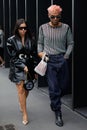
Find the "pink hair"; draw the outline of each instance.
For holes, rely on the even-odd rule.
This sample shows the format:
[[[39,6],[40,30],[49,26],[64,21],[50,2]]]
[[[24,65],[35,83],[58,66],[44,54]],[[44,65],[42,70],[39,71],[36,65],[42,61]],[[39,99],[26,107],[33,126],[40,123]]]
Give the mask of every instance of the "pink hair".
[[[48,13],[55,12],[59,13],[59,15],[62,11],[62,8],[58,5],[50,5],[52,6],[48,7],[47,11],[48,9]]]

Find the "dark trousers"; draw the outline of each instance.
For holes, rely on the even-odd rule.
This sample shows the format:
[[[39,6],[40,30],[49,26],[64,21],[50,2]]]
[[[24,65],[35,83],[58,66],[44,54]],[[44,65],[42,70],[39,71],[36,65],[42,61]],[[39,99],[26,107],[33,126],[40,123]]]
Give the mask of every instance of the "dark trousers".
[[[64,59],[63,54],[58,54],[60,55],[51,55],[49,56],[49,60],[47,68],[47,72],[46,76],[47,74],[47,79],[49,90],[49,94],[51,102],[51,109],[54,111],[60,111],[61,109],[61,98],[62,92],[66,89],[68,81],[69,76],[67,75],[69,74],[68,71],[67,61]]]

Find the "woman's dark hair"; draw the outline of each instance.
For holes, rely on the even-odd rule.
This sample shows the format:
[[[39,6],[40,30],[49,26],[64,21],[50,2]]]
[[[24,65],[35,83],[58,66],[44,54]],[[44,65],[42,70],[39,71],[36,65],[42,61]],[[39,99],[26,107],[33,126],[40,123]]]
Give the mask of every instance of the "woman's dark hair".
[[[14,28],[14,32],[13,32],[16,37],[20,38],[20,36],[18,30],[21,24],[25,23],[27,28],[27,31],[25,35],[25,38],[30,37],[28,38],[32,39],[32,36],[30,31],[28,25],[27,21],[26,21],[22,18],[17,20]]]

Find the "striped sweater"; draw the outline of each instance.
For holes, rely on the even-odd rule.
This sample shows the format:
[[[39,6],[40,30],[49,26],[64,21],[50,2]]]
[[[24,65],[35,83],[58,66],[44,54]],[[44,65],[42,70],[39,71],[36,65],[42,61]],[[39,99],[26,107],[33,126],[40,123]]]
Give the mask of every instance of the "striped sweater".
[[[65,55],[69,56],[73,48],[74,43],[70,27],[69,26],[69,25],[62,23],[62,25],[58,27],[52,27],[48,24],[50,23],[46,23],[46,24],[41,25],[39,28],[38,44],[38,49],[37,47],[38,51],[39,54],[39,52],[43,52],[43,51],[47,53],[48,54],[54,55],[62,53],[65,53]]]

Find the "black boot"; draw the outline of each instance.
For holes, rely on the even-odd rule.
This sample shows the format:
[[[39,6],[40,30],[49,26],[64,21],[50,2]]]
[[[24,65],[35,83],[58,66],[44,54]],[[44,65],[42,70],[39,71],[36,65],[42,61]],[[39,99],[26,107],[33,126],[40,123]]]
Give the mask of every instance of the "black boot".
[[[55,124],[60,127],[64,125],[63,124],[62,116],[61,112],[56,111],[55,114]]]

